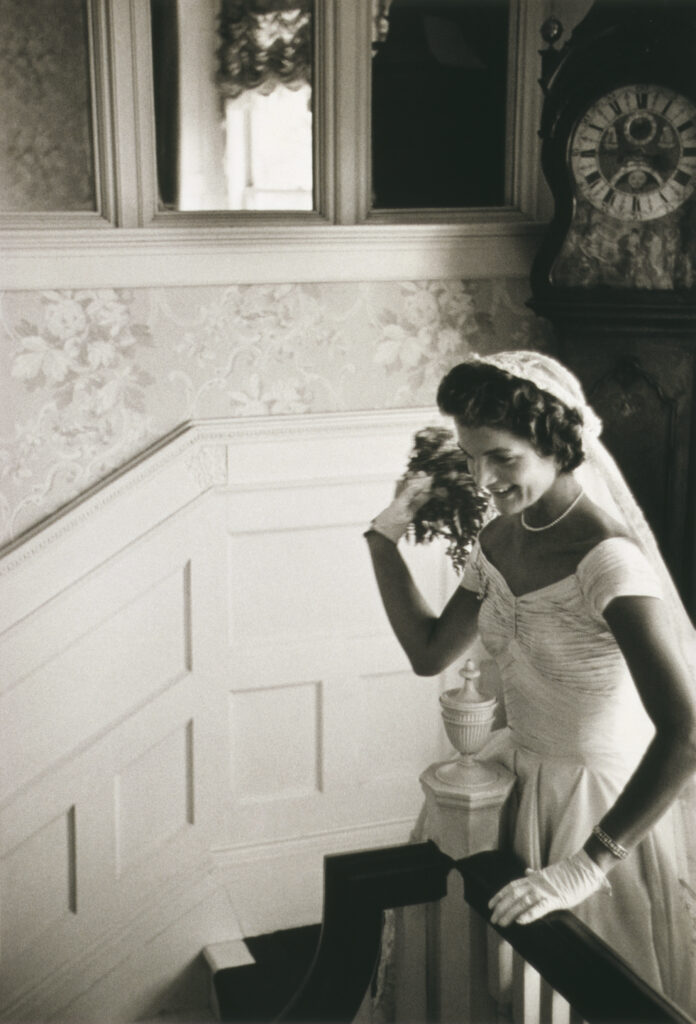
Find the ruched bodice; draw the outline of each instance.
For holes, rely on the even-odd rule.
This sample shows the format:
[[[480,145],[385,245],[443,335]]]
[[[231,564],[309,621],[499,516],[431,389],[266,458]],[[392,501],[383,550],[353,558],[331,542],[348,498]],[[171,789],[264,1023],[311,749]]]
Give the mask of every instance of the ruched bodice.
[[[599,542],[567,577],[531,592],[515,596],[504,577],[476,543],[460,583],[480,598],[479,631],[484,646],[496,662],[503,692],[507,726],[495,732],[479,757],[502,763],[517,775],[511,845],[530,867],[541,867],[576,852],[584,844],[592,828],[612,806],[648,744],[653,731],[625,661],[602,613],[612,599],[623,596],[660,596],[660,586],[641,550],[627,538],[613,537]],[[579,916],[630,962],[640,975],[693,1013],[696,1008],[696,986],[690,977],[691,922],[678,879],[682,870],[676,858],[671,809],[627,860],[611,871],[612,897],[596,894],[576,909]]]
[[[482,599],[478,625],[484,646],[496,660],[503,685],[508,725],[517,744],[542,754],[592,761],[596,768],[600,759],[610,765],[633,765],[645,747],[652,730],[620,650],[601,612],[610,599],[628,591],[659,596],[658,584],[636,546],[622,538],[611,538],[595,546],[578,565],[576,572],[552,584],[516,597],[499,571],[476,545],[462,584],[476,590]],[[614,580],[609,587],[607,574]]]

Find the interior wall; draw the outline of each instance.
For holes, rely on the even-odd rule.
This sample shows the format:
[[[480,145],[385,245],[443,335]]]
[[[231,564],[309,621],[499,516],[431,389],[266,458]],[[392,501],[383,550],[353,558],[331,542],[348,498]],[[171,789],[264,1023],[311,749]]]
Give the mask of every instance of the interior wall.
[[[386,502],[433,397],[440,375],[469,352],[546,344],[541,324],[525,309],[526,283],[517,279],[5,293],[2,297],[0,488],[5,547],[0,554],[3,760],[0,775],[3,1019],[107,1020],[124,1020],[202,998],[199,953],[207,943],[320,920],[322,859],[327,853],[406,841],[420,803],[419,772],[446,752],[436,699],[442,681],[417,681],[387,627],[360,537],[363,524]],[[439,551],[411,552],[415,574],[437,607],[455,585]]]
[[[436,699],[444,679],[416,679],[383,614],[361,534],[365,521],[391,494],[394,463],[401,459],[415,428],[433,421],[433,410],[215,420],[175,431],[144,459],[135,458],[119,475],[0,560],[0,1020],[128,1021],[182,1005],[204,1005],[200,965],[204,945],[321,920],[323,857],[328,853],[407,842],[422,798],[417,778],[425,766],[448,755]],[[440,606],[456,582],[437,545],[405,551],[429,601]]]
[[[407,408],[432,404],[440,375],[472,351],[488,352],[502,348],[543,347],[547,340],[545,325],[526,310],[527,282],[516,277],[489,280],[253,285],[210,287],[81,290],[41,291],[11,291],[0,295],[0,374],[4,396],[0,408],[0,543],[6,546],[181,423],[193,419]]]

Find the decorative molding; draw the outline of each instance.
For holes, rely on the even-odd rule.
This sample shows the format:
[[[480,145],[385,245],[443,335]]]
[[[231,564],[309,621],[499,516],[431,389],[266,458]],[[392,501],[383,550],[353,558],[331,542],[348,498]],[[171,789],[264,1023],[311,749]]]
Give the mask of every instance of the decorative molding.
[[[255,865],[263,861],[281,858],[304,856],[309,852],[338,853],[357,848],[370,848],[381,844],[390,845],[404,841],[404,836],[410,834],[414,824],[414,817],[410,816],[374,824],[329,830],[296,838],[285,838],[259,843],[234,845],[228,844],[213,851],[214,863],[222,870],[245,864]]]
[[[185,469],[185,501],[175,498],[170,514],[212,489],[226,486],[234,447],[242,443],[269,443],[277,445],[289,440],[325,441],[338,438],[395,435],[404,435],[438,416],[436,409],[426,407],[408,410],[235,418],[189,422],[179,426],[68,504],[9,544],[0,555],[0,577],[7,574],[96,515],[100,511],[148,481],[152,481],[179,462]],[[150,519],[157,521],[162,516],[149,509],[142,509],[140,528],[144,533]],[[264,482],[263,471],[254,475],[253,486],[277,484],[277,477],[269,475]],[[346,479],[346,473],[334,473],[334,479]],[[322,477],[322,484],[332,482]],[[243,486],[238,479],[235,486]]]
[[[183,228],[179,219],[169,227],[105,229],[73,231],[47,230],[6,231],[3,236],[3,266],[1,284],[3,290],[224,285],[235,283],[292,283],[447,279],[527,276],[544,227],[515,211],[507,211],[460,223],[440,223],[420,224],[371,222],[363,225],[335,226],[320,223],[305,226],[223,227],[220,215],[211,214],[208,227]]]
[[[541,170],[541,142],[538,132],[541,116],[543,94],[538,82],[538,73],[541,69],[538,60],[542,24],[551,13],[553,5],[549,0],[519,0],[511,15],[516,21],[516,46],[511,46],[510,65],[515,67],[516,72],[510,84],[510,109],[514,111],[508,131],[513,135],[514,155],[510,171],[512,203],[539,224],[547,224],[553,213],[552,196]],[[541,237],[541,232],[535,239],[535,246]]]
[[[227,458],[227,448],[223,445],[208,445],[202,444],[189,455],[187,462],[187,468],[202,491],[215,486],[224,486],[228,481]]]
[[[136,487],[145,480],[152,478],[189,447],[196,444],[196,438],[192,436],[184,437],[181,428],[177,429],[76,498],[9,544],[0,560],[0,577],[8,572],[95,515],[100,509]],[[184,436],[190,428],[186,427],[183,431]]]

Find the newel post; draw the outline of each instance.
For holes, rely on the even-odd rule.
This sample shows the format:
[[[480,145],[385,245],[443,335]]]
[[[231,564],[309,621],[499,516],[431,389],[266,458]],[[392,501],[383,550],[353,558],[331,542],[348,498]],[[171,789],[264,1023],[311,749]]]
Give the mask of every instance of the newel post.
[[[498,1004],[508,999],[506,974],[511,973],[511,965],[502,965],[498,948],[488,950],[489,939],[487,923],[464,902],[462,877],[455,870],[449,875],[448,894],[441,901],[422,907],[405,908],[398,924],[396,940],[396,1020],[450,1021],[463,1024],[496,1019]],[[445,726],[451,742],[460,753],[459,759],[430,765],[419,778],[426,799],[419,840],[432,839],[445,854],[457,860],[485,850],[499,849],[504,839],[508,802],[516,777],[500,764],[476,762],[474,754],[484,745],[492,725],[496,701],[485,698],[475,688],[479,673],[469,660],[460,674],[465,682],[459,690],[449,690],[440,697]]]

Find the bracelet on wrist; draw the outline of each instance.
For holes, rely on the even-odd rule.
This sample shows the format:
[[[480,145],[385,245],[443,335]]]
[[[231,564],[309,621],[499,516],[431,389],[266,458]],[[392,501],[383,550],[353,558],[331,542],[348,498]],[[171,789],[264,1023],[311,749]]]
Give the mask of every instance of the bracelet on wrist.
[[[592,830],[592,835],[596,837],[599,841],[604,846],[618,859],[622,860],[628,857],[629,851],[610,836],[597,824]]]

